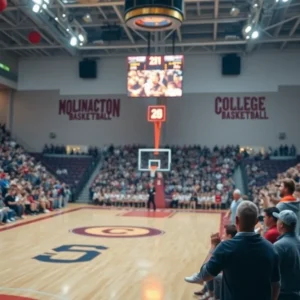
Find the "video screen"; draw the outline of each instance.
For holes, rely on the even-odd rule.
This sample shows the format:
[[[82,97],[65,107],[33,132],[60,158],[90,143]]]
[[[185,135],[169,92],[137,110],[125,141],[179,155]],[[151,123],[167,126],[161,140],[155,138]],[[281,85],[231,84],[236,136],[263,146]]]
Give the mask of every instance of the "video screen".
[[[181,97],[183,93],[183,71],[184,55],[167,55],[165,56],[144,56],[128,57],[128,67],[127,90],[129,97]]]

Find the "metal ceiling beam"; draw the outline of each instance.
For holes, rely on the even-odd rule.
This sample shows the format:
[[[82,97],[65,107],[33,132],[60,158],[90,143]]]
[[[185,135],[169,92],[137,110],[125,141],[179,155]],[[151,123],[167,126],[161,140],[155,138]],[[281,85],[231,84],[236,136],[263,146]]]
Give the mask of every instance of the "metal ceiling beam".
[[[181,29],[179,28],[176,30],[177,34],[177,35],[179,42],[182,42],[182,36]]]
[[[289,33],[289,35],[290,37],[294,35],[295,31],[296,31],[300,24],[300,17],[299,17],[292,28],[291,29]],[[288,42],[285,42],[281,45],[280,50],[283,50],[286,45]]]
[[[280,21],[283,21],[285,18],[287,12],[289,8],[289,5],[287,5],[281,13],[280,16]],[[279,34],[281,30],[284,23],[283,23],[278,26],[276,28],[273,36],[277,37]]]
[[[17,25],[2,14],[0,14],[0,19],[4,20],[5,22],[11,26],[15,26]]]
[[[13,41],[20,46],[22,46],[22,43],[16,38],[15,38],[13,34],[9,34],[4,31],[1,32]]]
[[[125,21],[118,7],[114,5],[113,4],[113,8],[121,23],[121,25],[126,33],[129,39],[132,43],[133,44],[135,44],[135,41],[128,27],[126,26]]]
[[[43,27],[43,29],[58,43],[64,45],[64,46],[69,53],[69,54],[73,56],[77,54],[77,50],[68,45],[66,40],[62,37],[59,31],[54,28],[55,27],[51,28],[48,26]],[[24,15],[26,15],[36,26],[40,28],[44,23],[39,17],[39,16],[34,13],[30,10],[28,10],[28,7],[24,8],[25,7],[20,7],[20,9]],[[18,7],[19,5],[19,1],[17,0],[10,0],[14,5]],[[41,31],[40,29],[39,32]]]
[[[101,7],[97,7],[98,10],[105,20],[107,21],[108,19],[106,15]]]
[[[215,0],[214,5],[214,18],[217,19],[218,19],[219,9],[219,0]],[[213,28],[213,40],[217,40],[218,26],[218,22],[215,22]],[[214,51],[215,49],[215,45],[213,49]]]
[[[224,40],[216,40],[218,41],[208,40],[197,41],[191,40],[187,40],[176,44],[177,47],[186,47],[209,46],[223,46],[238,45],[242,45],[246,44],[246,40],[236,40],[232,41]],[[134,45],[129,44],[113,43],[115,44],[101,45],[94,45],[84,46],[80,48],[82,51],[93,50],[118,49],[133,49],[137,48],[142,49],[147,49],[147,44],[143,43],[138,43]],[[275,38],[264,38],[257,40],[257,44],[262,43],[268,43],[291,42],[300,42],[300,35],[292,37],[287,36]],[[42,49],[53,49],[64,48],[60,45],[38,45],[34,46],[28,45],[30,46],[13,46],[3,47],[3,50],[21,50]],[[168,47],[172,47],[172,43],[167,43],[163,46]]]
[[[200,2],[197,2],[196,7],[197,5],[197,15],[200,16],[201,14],[201,9]]]
[[[220,23],[218,24],[234,23],[247,20],[247,16],[243,17],[231,18],[233,17],[227,18],[211,18],[202,14],[201,19],[190,19],[186,20],[183,22],[183,26],[186,25],[196,25],[209,24]],[[9,27],[7,26],[0,26],[0,31],[3,30],[7,31],[16,30],[29,30],[36,29],[36,26],[29,24],[25,25],[25,24],[22,26]],[[81,24],[82,27],[87,28],[91,27],[90,28],[102,26],[108,24],[105,22],[97,22],[99,23],[85,24]],[[110,19],[110,22],[113,23],[120,24],[120,20],[118,19]],[[38,27],[41,29],[49,29],[49,26],[47,26],[43,24]]]
[[[264,30],[266,31],[281,25],[285,23],[289,22],[300,17],[300,15],[296,15],[296,16],[291,17],[287,19],[274,24],[270,26],[265,27]]]

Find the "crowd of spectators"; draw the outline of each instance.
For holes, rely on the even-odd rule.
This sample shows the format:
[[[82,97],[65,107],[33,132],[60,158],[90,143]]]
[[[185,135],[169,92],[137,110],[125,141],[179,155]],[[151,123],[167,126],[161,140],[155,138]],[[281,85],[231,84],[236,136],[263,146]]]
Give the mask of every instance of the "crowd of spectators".
[[[277,178],[273,179],[263,186],[257,186],[254,181],[249,187],[249,195],[258,206],[262,209],[262,204],[261,195],[265,195],[269,198],[272,203],[278,203],[280,197],[278,188],[281,182],[285,179],[292,179],[296,183],[300,184],[300,163],[295,166],[290,168],[284,172],[277,174]],[[296,197],[300,199],[300,186],[296,185],[295,191]],[[258,171],[262,174],[264,171]],[[251,172],[250,179],[253,173]]]
[[[238,189],[234,193],[234,199],[227,214],[229,224],[236,225],[237,233],[234,237],[226,238],[222,241],[219,233],[211,234],[211,249],[210,254],[198,272],[191,276],[185,278],[185,282],[204,284],[204,289],[194,294],[201,296],[201,300],[254,300],[300,300],[300,287],[299,283],[300,271],[300,206],[299,191],[293,179],[298,177],[298,170],[290,170],[288,178],[284,178],[280,175],[275,185],[278,198],[271,199],[267,193],[261,192],[260,197],[264,207],[263,216],[259,216],[259,209],[255,203],[243,200]]]
[[[262,179],[265,178],[267,178],[268,174],[268,172],[264,170],[263,169],[261,166],[261,162],[254,161],[250,161],[246,166],[246,171],[248,182],[248,187],[250,190],[254,187],[257,186],[257,182]]]
[[[55,179],[46,169],[31,156],[11,138],[10,134],[6,129],[4,125],[0,126],[0,187],[1,191],[0,196],[0,223],[10,223],[20,218],[24,218],[25,214],[35,215],[41,213],[47,213],[55,209],[59,209],[67,205],[71,195],[69,187]]]
[[[271,147],[270,146],[269,151],[270,155],[274,156],[289,157],[287,156],[295,157],[297,155],[297,151],[295,146],[293,145],[290,146],[286,145],[280,145],[279,147],[274,149]]]
[[[239,146],[232,146],[220,147],[216,146],[212,149],[195,145],[193,146],[166,146],[163,148],[170,148],[172,153],[172,166],[171,171],[163,173],[166,195],[171,201],[171,206],[175,208],[179,207],[184,208],[195,208],[198,206],[208,209],[212,207],[220,208],[222,203],[224,207],[232,195],[235,184],[233,180],[233,174],[238,162],[242,158],[240,151]],[[116,193],[120,195],[124,195],[124,200],[129,195],[133,195],[147,193],[147,189],[151,180],[150,172],[140,172],[138,169],[138,149],[144,147],[140,145],[129,145],[120,147],[111,146],[104,149],[103,154],[105,158],[100,170],[90,189],[90,198],[94,200],[100,198],[94,193],[100,194],[102,199],[108,198],[105,195]],[[103,202],[109,203],[109,200]]]

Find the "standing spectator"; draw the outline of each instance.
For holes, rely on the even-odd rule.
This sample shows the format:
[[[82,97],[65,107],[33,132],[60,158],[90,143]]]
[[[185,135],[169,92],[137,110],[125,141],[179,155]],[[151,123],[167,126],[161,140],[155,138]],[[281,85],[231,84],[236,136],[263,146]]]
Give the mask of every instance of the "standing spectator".
[[[231,224],[235,224],[236,216],[237,209],[240,204],[241,203],[243,199],[242,199],[240,190],[236,189],[233,193],[233,200],[231,204],[230,209],[227,213],[225,218],[227,219],[230,218],[230,222]]]
[[[275,213],[279,213],[279,209],[275,207],[269,207],[271,208],[264,209],[264,224],[267,228],[267,230],[264,234],[264,237],[273,244],[276,242],[280,234],[279,233],[277,227],[277,218],[272,214]]]
[[[259,235],[253,231],[258,220],[258,210],[255,204],[249,201],[244,201],[238,206],[236,220],[238,233],[234,238],[220,243],[201,268],[200,272],[185,279],[191,283],[200,283],[204,281],[210,281],[223,270],[222,291],[222,300],[277,300],[280,289],[280,276],[278,256],[272,245]],[[214,235],[211,240],[216,239]]]
[[[300,274],[300,240],[296,234],[297,220],[297,216],[293,211],[289,210],[284,210],[279,213],[272,213],[278,219],[277,224],[278,230],[280,233],[280,237],[278,241],[274,244],[275,248],[278,253],[279,257],[281,278],[281,289],[280,293],[279,300],[300,300],[300,286],[299,282]]]
[[[280,195],[281,199],[279,203],[275,206],[281,211],[286,210],[290,210],[294,212],[296,214],[298,222],[297,223],[297,227],[296,231],[299,235],[300,233],[300,201],[297,200],[293,195],[295,191],[295,184],[294,180],[290,179],[284,179],[280,186]]]

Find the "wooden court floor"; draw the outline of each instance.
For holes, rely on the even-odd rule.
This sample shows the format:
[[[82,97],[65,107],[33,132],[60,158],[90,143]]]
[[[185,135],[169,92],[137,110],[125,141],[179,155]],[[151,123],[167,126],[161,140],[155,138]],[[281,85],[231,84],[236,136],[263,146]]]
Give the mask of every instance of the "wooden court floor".
[[[196,272],[207,255],[210,245],[208,235],[220,231],[221,213],[160,211],[149,213],[145,211],[121,210],[106,210],[93,207],[73,204],[62,212],[32,217],[14,224],[0,227],[0,300],[38,299],[43,300],[57,299],[72,300],[169,300],[194,299],[193,291],[199,287],[185,283],[183,278]]]

